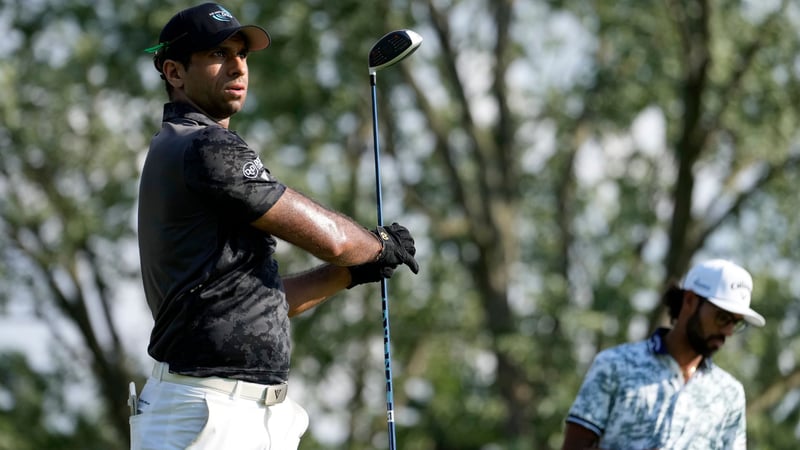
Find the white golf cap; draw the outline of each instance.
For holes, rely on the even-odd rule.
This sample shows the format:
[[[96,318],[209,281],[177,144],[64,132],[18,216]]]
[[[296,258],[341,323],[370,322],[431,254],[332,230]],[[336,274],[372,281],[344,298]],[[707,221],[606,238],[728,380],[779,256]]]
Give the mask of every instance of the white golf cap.
[[[750,308],[751,294],[753,287],[752,277],[745,269],[729,261],[720,259],[713,259],[696,265],[688,272],[682,284],[682,288],[693,291],[696,295],[707,298],[709,302],[726,311],[743,316],[749,324],[760,327],[765,325],[764,317]]]

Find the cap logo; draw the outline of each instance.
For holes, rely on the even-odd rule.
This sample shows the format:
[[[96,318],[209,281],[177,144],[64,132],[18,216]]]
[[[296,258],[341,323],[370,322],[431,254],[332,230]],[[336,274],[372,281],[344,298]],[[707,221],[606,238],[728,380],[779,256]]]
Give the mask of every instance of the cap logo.
[[[703,282],[703,280],[697,279],[696,279],[692,282],[695,286],[707,291],[711,291],[711,286],[708,284]]]
[[[230,22],[233,18],[232,14],[223,8],[218,9],[220,10],[210,13],[209,16],[213,19],[222,22]]]
[[[749,285],[749,284],[744,281],[739,281],[735,282],[731,282],[730,289],[734,290],[735,289],[745,289],[749,290],[751,289]]]
[[[742,280],[740,281],[735,281],[730,284],[731,291],[737,291],[742,300],[746,300],[749,296],[752,289],[750,285],[746,281]]]

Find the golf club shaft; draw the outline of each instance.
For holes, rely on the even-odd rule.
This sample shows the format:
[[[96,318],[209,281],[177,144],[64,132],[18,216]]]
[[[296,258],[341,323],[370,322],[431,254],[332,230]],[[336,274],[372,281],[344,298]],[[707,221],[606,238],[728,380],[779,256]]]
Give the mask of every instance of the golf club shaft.
[[[386,388],[387,417],[388,429],[389,450],[395,450],[396,446],[395,439],[395,430],[391,360],[390,336],[387,281],[384,277],[381,281],[382,308],[383,320]],[[372,110],[374,155],[376,182],[377,214],[378,225],[383,227],[382,199],[378,121],[377,105],[376,82],[376,75],[374,72],[370,74],[370,81],[372,97]]]

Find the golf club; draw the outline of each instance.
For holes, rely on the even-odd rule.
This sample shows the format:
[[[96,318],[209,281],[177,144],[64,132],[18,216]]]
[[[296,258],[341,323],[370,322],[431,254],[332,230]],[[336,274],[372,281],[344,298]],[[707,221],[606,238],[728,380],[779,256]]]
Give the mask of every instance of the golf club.
[[[376,85],[376,72],[399,62],[415,51],[422,42],[422,37],[413,31],[406,29],[393,31],[385,35],[374,44],[369,53],[369,69],[372,99],[372,110],[374,154],[376,181],[377,213],[378,226],[383,226],[381,178]],[[383,278],[381,284],[385,363],[386,392],[389,450],[395,450],[396,446],[391,363],[390,338],[387,280]]]

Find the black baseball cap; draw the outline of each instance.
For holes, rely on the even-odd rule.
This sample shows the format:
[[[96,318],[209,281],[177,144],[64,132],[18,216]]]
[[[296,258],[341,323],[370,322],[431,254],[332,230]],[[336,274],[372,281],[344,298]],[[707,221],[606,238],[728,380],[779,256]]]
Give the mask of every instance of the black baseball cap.
[[[158,45],[145,49],[147,53],[163,54],[172,54],[189,53],[209,49],[219,44],[239,31],[246,37],[249,51],[255,51],[267,48],[270,44],[270,37],[266,30],[258,26],[252,25],[242,26],[232,14],[219,4],[211,3],[207,3],[182,10],[176,14],[169,20],[160,33]]]

